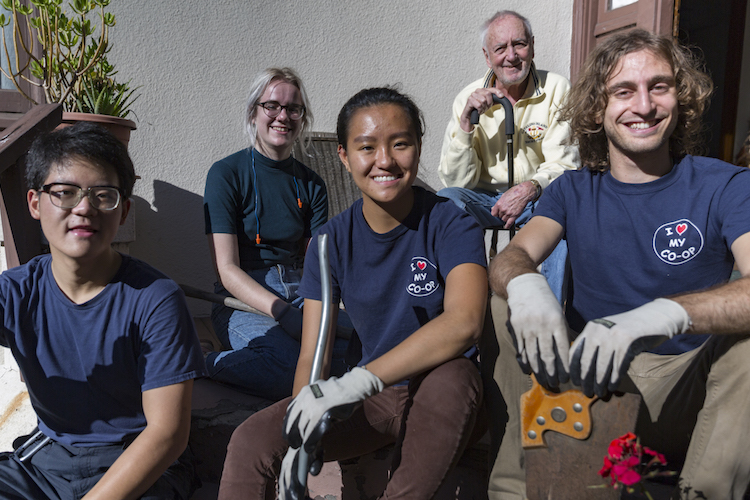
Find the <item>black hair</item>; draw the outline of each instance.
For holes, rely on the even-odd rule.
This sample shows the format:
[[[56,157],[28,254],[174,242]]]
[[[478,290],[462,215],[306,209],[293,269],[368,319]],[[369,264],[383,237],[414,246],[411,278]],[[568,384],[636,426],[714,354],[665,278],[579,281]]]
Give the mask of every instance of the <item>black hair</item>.
[[[124,198],[128,198],[132,195],[133,187],[136,178],[133,164],[126,147],[108,130],[94,123],[88,122],[79,122],[73,125],[40,135],[33,142],[27,154],[25,175],[28,187],[36,190],[40,189],[54,166],[63,166],[66,161],[77,158],[82,158],[99,167],[113,167],[118,177],[120,190]]]
[[[345,150],[348,136],[350,122],[352,117],[359,109],[384,104],[394,104],[402,108],[410,120],[412,130],[420,145],[424,134],[424,118],[422,112],[410,97],[391,87],[378,87],[361,90],[346,102],[339,113],[337,121],[337,134],[338,142]]]

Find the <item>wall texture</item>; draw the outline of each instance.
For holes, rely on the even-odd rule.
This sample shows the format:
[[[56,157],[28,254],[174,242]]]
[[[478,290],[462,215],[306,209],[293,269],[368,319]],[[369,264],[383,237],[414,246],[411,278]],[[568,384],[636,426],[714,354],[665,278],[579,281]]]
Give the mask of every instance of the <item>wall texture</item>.
[[[134,104],[138,127],[131,139],[130,148],[139,176],[134,203],[137,235],[130,253],[153,264],[179,282],[209,288],[215,279],[203,230],[202,196],[206,172],[213,162],[245,146],[240,123],[247,88],[256,72],[266,67],[287,65],[297,69],[305,83],[313,106],[315,131],[334,131],[336,114],[346,99],[363,87],[399,83],[403,91],[412,95],[425,113],[427,132],[423,148],[420,178],[433,187],[440,186],[436,171],[442,138],[453,98],[463,86],[481,76],[486,69],[477,33],[480,23],[500,8],[515,9],[530,18],[535,34],[537,66],[569,76],[573,0],[540,0],[532,4],[518,0],[461,2],[444,0],[400,2],[393,0],[362,0],[357,2],[326,0],[282,0],[270,3],[253,0],[174,1],[116,0],[109,5],[118,22],[111,34],[113,49],[109,59],[117,65],[120,78],[142,86],[140,99]],[[195,302],[190,304],[195,314],[208,314],[208,306]]]

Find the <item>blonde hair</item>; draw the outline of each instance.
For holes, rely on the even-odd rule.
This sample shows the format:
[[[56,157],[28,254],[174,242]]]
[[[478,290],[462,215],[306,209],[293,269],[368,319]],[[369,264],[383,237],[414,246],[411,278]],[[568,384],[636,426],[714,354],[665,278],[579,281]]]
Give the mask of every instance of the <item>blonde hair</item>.
[[[268,68],[257,75],[251,87],[246,103],[243,122],[245,131],[249,137],[250,148],[255,147],[257,140],[257,126],[253,123],[258,111],[257,104],[270,83],[274,81],[282,81],[295,86],[299,91],[305,109],[300,134],[298,138],[302,151],[306,154],[311,139],[310,132],[314,120],[307,94],[300,78],[293,69],[286,67],[281,68]]]

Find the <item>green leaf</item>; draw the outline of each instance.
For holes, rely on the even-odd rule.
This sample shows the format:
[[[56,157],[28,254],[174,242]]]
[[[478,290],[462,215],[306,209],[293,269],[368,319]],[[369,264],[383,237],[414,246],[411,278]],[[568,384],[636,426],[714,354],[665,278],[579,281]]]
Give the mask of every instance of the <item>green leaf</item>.
[[[42,79],[43,79],[44,74],[43,70],[41,66],[37,61],[33,60],[32,59],[30,66],[30,70],[32,75],[37,78]]]
[[[69,3],[72,10],[77,14],[81,15],[85,15],[88,11],[88,2],[85,0],[74,0]]]

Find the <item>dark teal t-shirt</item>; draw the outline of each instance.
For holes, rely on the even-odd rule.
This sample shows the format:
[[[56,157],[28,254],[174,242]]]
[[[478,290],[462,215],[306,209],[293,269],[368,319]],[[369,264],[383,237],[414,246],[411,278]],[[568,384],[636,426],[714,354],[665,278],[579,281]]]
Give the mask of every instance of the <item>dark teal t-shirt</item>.
[[[320,176],[292,157],[280,162],[265,157],[256,150],[244,149],[213,164],[207,176],[204,198],[205,230],[207,234],[221,233],[237,234],[241,268],[246,271],[282,264],[287,265],[302,264],[301,239],[311,237],[328,219],[328,201],[326,187]],[[256,244],[256,234],[260,234],[261,242]]]

